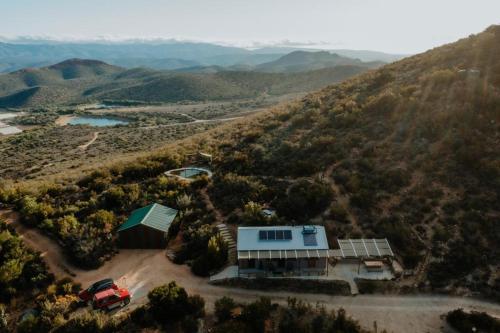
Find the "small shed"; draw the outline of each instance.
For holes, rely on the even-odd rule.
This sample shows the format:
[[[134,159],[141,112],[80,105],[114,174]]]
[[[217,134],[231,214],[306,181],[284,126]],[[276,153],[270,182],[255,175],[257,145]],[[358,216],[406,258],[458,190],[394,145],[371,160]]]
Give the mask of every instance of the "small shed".
[[[158,248],[165,248],[167,244],[167,236],[170,225],[176,218],[178,211],[174,209],[154,202],[153,204],[134,210],[128,219],[118,229],[120,247],[125,248],[139,248],[143,249]]]

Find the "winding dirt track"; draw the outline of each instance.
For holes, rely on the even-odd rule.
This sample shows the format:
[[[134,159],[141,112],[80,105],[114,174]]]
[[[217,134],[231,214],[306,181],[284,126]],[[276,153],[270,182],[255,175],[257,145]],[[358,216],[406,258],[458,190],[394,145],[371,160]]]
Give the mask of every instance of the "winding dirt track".
[[[187,266],[173,264],[166,257],[164,250],[123,250],[112,259],[97,270],[87,271],[79,269],[70,264],[64,256],[61,247],[55,242],[35,229],[28,228],[18,222],[18,214],[8,211],[0,211],[0,216],[7,220],[16,229],[28,246],[41,252],[51,271],[59,278],[70,275],[85,286],[96,280],[108,277],[114,278],[118,284],[129,288],[133,296],[133,300],[129,309],[145,303],[147,299],[147,292],[156,286],[175,280],[190,292],[200,294],[205,300],[210,311],[215,301],[222,296],[229,296],[240,302],[246,302],[254,300],[261,296],[267,296],[277,303],[286,303],[287,297],[296,297],[312,304],[320,303],[329,309],[343,308],[364,326],[371,329],[375,320],[380,331],[385,328],[390,332],[441,332],[445,322],[439,317],[444,313],[460,307],[468,310],[485,311],[500,318],[500,305],[477,299],[435,295],[414,295],[394,296],[380,295],[336,296],[283,292],[269,292],[220,287],[210,285],[207,279],[193,276]]]
[[[78,149],[85,150],[92,144],[97,140],[99,133],[97,131],[93,133],[93,136],[91,140],[86,143],[77,147],[80,148]]]

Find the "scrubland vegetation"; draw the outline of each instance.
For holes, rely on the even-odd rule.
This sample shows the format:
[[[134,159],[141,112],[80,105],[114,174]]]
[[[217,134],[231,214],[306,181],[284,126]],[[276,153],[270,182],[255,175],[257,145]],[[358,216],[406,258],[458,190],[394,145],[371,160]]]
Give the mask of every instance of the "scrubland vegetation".
[[[50,235],[58,239],[74,262],[81,267],[90,268],[97,267],[114,253],[116,240],[115,230],[128,216],[131,211],[155,201],[180,210],[180,220],[170,229],[170,237],[175,238],[179,232],[183,243],[176,260],[180,263],[194,260],[193,271],[200,275],[207,275],[209,271],[224,264],[226,253],[224,244],[216,235],[214,228],[211,224],[213,217],[207,213],[203,202],[196,198],[201,181],[189,184],[164,176],[164,170],[180,167],[182,161],[179,156],[171,155],[147,160],[140,160],[135,163],[119,166],[94,172],[71,185],[50,184],[39,189],[36,193],[9,191],[3,193],[2,202],[13,202],[22,215],[23,222],[32,226],[40,228]]]
[[[195,137],[143,161],[99,171],[73,183],[49,185],[30,194],[8,190],[4,196],[22,210],[26,219],[62,240],[75,258],[84,251],[95,265],[111,251],[113,230],[133,208],[156,200],[178,208],[176,200],[181,195],[191,195],[193,216],[186,213],[185,224],[179,227],[187,248],[200,255],[205,249],[211,236],[206,231],[214,217],[203,210],[199,190],[162,177],[160,172],[182,165],[180,156],[193,149],[213,152],[215,177],[208,185],[208,192],[215,206],[227,216],[229,222],[238,224],[307,222],[312,220],[326,226],[333,247],[336,237],[387,237],[406,268],[424,272],[417,280],[422,289],[454,290],[462,287],[498,298],[499,226],[496,222],[499,216],[500,166],[498,162],[498,136],[500,120],[500,67],[488,60],[500,50],[500,28],[492,27],[482,34],[409,58],[307,96],[299,101]],[[263,206],[275,207],[278,213],[276,221],[263,219],[258,213]],[[93,215],[102,210],[108,211],[115,218],[103,228],[102,217]],[[180,250],[179,261],[196,259]],[[341,205],[338,195],[348,198],[348,205]],[[203,238],[201,248],[189,243]],[[74,244],[85,244],[85,238],[91,243],[81,249]],[[76,225],[77,232],[66,232]],[[339,190],[333,194],[332,182]],[[346,217],[354,216],[354,223]]]
[[[446,319],[449,325],[455,329],[460,333],[473,332],[477,332],[492,333],[500,331],[500,320],[487,314],[473,311],[470,313],[465,312],[461,309],[457,309],[448,313],[446,316]]]
[[[102,333],[151,331],[194,333],[200,329],[200,325],[213,332],[242,332],[246,333],[281,332],[285,333],[290,331],[308,333],[362,333],[367,332],[342,309],[330,312],[319,306],[313,306],[294,299],[289,299],[286,306],[275,305],[267,297],[248,304],[240,304],[226,296],[215,301],[215,315],[206,315],[204,298],[197,295],[189,295],[184,288],[173,281],[149,291],[147,304],[137,308],[131,312],[113,317],[101,311],[82,310],[75,312],[79,307],[76,294],[79,287],[68,280],[52,284],[38,296],[32,312],[24,317],[17,326],[17,332],[24,333],[46,332],[69,333],[91,332]],[[7,314],[3,315],[8,328],[14,326]]]
[[[9,227],[4,221],[0,220],[0,303],[9,302],[16,297],[24,294],[24,290],[42,288],[48,285],[53,279],[52,275],[48,273],[46,266],[39,254],[26,247],[13,229]]]
[[[500,120],[500,67],[488,60],[500,50],[500,28],[493,27],[483,33],[399,62],[313,94],[284,109],[273,112],[245,124],[241,123],[233,131],[215,130],[210,147],[219,151],[218,168],[226,174],[214,178],[213,197],[226,211],[243,208],[246,200],[268,203],[269,199],[263,179],[269,178],[295,180],[299,177],[329,176],[327,172],[331,167],[331,178],[350,202],[346,208],[333,203],[329,215],[321,216],[328,229],[338,237],[387,237],[407,268],[418,268],[428,257],[430,264],[421,268],[428,276],[421,281],[424,288],[426,279],[435,289],[461,287],[498,297],[499,284],[498,267],[499,257],[499,210],[500,174],[498,137]],[[227,179],[238,185],[226,192],[239,193],[233,197],[223,193]],[[356,216],[357,226],[346,224],[346,210]],[[296,200],[294,204],[285,205],[285,211],[294,212]],[[279,209],[278,201],[271,201]]]

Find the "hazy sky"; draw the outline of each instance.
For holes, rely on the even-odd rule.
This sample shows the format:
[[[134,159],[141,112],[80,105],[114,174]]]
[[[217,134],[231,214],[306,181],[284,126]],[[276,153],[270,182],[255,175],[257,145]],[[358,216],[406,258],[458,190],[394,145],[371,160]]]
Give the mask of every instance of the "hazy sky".
[[[377,50],[396,53],[415,53],[479,32],[490,25],[500,23],[500,0],[310,0],[306,1],[288,0],[70,0],[0,0],[0,36],[11,38],[18,36],[32,36],[87,39],[98,38],[171,38],[218,42],[248,46],[260,43],[309,43],[321,45],[325,48],[344,48]]]

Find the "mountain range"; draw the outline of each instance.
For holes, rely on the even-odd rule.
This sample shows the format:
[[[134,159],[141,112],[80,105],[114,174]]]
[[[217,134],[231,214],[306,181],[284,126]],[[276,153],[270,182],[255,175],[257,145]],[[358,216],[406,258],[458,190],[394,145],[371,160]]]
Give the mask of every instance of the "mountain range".
[[[28,67],[45,67],[72,58],[95,59],[126,68],[139,67],[147,67],[155,69],[170,70],[187,67],[202,66],[221,66],[248,65],[253,66],[275,60],[284,55],[294,51],[306,49],[290,47],[269,47],[250,50],[243,48],[223,46],[207,43],[183,42],[167,41],[158,43],[138,42],[105,43],[89,42],[53,42],[40,40],[42,41],[6,42],[0,42],[0,72],[9,72]],[[356,58],[366,62],[373,61],[391,62],[404,56],[388,54],[382,52],[359,50],[340,50],[329,51],[346,57]]]
[[[257,66],[247,66],[245,70],[229,69],[217,66],[203,67],[191,67],[182,71],[161,71],[143,68],[127,69],[96,60],[70,59],[54,65],[40,68],[27,68],[6,74],[0,75],[0,107],[24,107],[57,105],[108,100],[131,100],[147,102],[166,102],[212,100],[223,100],[254,97],[263,94],[279,95],[289,93],[311,91],[345,79],[381,65],[380,61],[365,63],[358,60],[324,52],[310,52],[296,51],[275,61]]]

